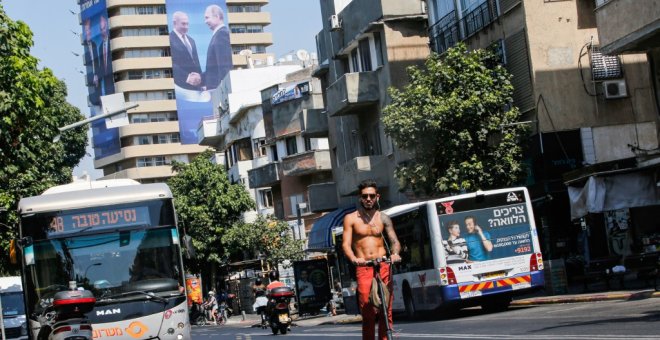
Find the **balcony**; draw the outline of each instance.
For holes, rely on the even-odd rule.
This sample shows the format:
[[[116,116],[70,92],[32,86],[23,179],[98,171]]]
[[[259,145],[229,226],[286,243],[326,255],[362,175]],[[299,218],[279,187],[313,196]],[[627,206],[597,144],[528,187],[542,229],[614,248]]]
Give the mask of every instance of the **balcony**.
[[[390,174],[387,157],[382,155],[366,156],[357,157],[349,161],[342,165],[337,173],[339,192],[340,196],[348,196],[356,193],[358,184],[365,179],[373,179],[378,183],[379,187],[385,187],[389,186],[390,180]]]
[[[327,93],[327,110],[329,116],[338,116],[358,113],[358,110],[374,104],[378,102],[380,97],[379,70],[374,71],[354,73],[346,73],[326,89]]]
[[[597,23],[600,47],[602,52],[608,54],[619,54],[629,52],[634,52],[645,51],[658,46],[658,41],[660,41],[660,8],[657,4],[650,6],[647,2],[635,0],[611,0],[607,1],[597,0],[595,12]]]
[[[331,171],[332,169],[329,150],[313,150],[285,157],[282,160],[282,170],[283,176],[302,176],[311,174],[322,171]]]
[[[499,15],[497,1],[495,0],[487,0],[477,7],[463,16],[460,21],[460,25],[463,30],[463,39],[467,39],[494,21]]]
[[[215,116],[207,116],[203,118],[197,131],[198,135],[198,144],[202,145],[211,146],[215,146],[222,140],[222,136],[218,134],[218,125],[219,119]]]
[[[280,162],[273,162],[266,165],[248,170],[249,187],[252,189],[257,188],[265,187],[269,187],[277,184],[280,180],[279,172]]]
[[[456,19],[456,11],[452,11],[444,16],[429,28],[429,37],[434,51],[438,53],[442,53],[457,44],[460,40],[460,35],[458,23]]]
[[[302,125],[302,133],[304,137],[310,137],[315,138],[328,136],[328,117],[322,109],[305,109],[300,114],[300,118]]]
[[[309,95],[305,95],[299,99],[293,99],[272,106],[272,115],[273,119],[272,124],[274,132],[274,137],[278,138],[301,132],[303,125],[300,119],[304,119],[305,111],[323,108],[323,99],[321,93],[310,93]]]
[[[313,184],[308,186],[309,204],[310,211],[314,213],[336,210],[338,206],[336,183],[332,182],[327,183]]]
[[[410,18],[409,20],[421,19],[424,20],[425,14],[420,0],[398,0],[394,1],[388,0],[353,0],[338,14],[342,27],[341,34],[346,45],[350,45],[354,39],[369,30],[370,26],[375,22],[381,21],[385,19],[391,20],[397,18]],[[333,54],[345,46],[340,46],[337,44],[334,48]]]

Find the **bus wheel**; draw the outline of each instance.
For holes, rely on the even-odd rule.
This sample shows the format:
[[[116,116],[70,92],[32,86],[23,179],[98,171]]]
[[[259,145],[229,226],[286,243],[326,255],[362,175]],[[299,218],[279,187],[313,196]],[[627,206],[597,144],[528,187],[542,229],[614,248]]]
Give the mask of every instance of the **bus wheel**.
[[[413,301],[411,292],[409,287],[406,286],[403,297],[404,298],[405,312],[406,317],[408,320],[412,320],[415,318],[416,312]]]
[[[511,302],[511,296],[506,295],[504,296],[497,296],[489,298],[482,302],[481,306],[483,310],[490,313],[493,312],[501,312],[507,310]]]

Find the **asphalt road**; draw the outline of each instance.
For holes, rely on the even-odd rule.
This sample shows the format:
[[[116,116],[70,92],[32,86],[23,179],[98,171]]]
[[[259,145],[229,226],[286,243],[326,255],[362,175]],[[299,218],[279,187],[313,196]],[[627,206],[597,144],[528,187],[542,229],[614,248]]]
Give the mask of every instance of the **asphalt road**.
[[[412,322],[395,321],[395,339],[411,339],[426,338],[449,339],[612,339],[660,339],[660,299],[649,298],[631,301],[609,301],[582,303],[547,305],[511,308],[509,311],[489,314],[477,307],[459,311],[448,318],[442,319],[433,318]],[[231,339],[242,340],[291,337],[310,339],[360,339],[360,324],[301,326],[295,327],[286,335],[273,336],[269,330],[248,327],[244,324],[232,324],[234,325],[197,327],[193,327],[193,339]]]

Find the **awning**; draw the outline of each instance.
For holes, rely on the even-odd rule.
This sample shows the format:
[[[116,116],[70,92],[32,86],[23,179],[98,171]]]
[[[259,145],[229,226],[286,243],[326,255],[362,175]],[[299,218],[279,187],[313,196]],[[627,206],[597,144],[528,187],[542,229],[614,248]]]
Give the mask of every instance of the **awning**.
[[[343,226],[343,220],[344,216],[356,210],[355,206],[351,206],[338,209],[327,214],[318,219],[313,225],[308,237],[308,250],[316,250],[320,251],[329,249],[333,247],[332,234],[332,229],[337,226]]]
[[[571,219],[576,219],[584,216],[589,213],[600,213],[606,211],[628,208],[656,205],[660,204],[660,189],[657,184],[654,173],[649,171],[640,171],[633,173],[614,174],[609,176],[590,176],[584,187],[568,187],[571,209]]]

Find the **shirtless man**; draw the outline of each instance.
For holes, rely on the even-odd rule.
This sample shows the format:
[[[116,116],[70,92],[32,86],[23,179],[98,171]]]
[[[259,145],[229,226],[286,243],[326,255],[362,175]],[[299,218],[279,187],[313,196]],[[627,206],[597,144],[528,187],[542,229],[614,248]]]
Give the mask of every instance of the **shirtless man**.
[[[367,261],[387,256],[383,234],[387,236],[391,248],[390,261],[395,262],[401,261],[400,252],[400,244],[397,238],[391,219],[376,208],[379,197],[377,186],[374,180],[365,180],[358,185],[360,207],[357,211],[345,216],[343,223],[344,228],[343,237],[343,250],[347,257],[356,267],[356,274],[358,286],[359,304],[363,318],[362,329],[362,339],[374,339],[375,333],[375,320],[379,310],[369,303],[369,298],[372,280],[375,273],[374,267],[365,266]],[[392,284],[390,280],[390,265],[383,262],[380,266],[380,276],[389,289],[390,293],[392,292]],[[387,331],[384,318],[379,317],[379,339],[387,339]],[[392,293],[387,304],[389,325],[392,326]]]

